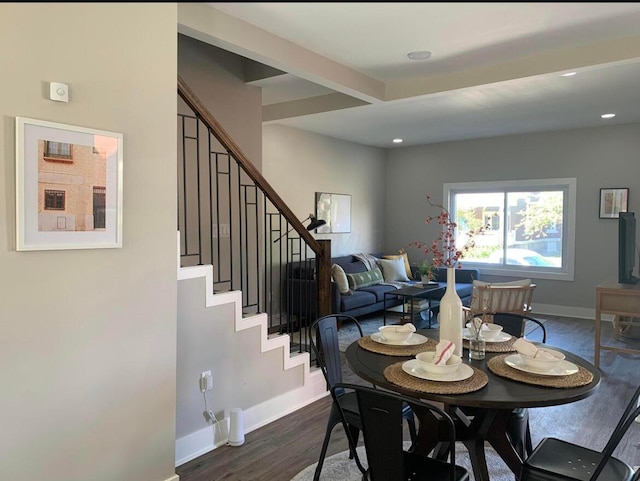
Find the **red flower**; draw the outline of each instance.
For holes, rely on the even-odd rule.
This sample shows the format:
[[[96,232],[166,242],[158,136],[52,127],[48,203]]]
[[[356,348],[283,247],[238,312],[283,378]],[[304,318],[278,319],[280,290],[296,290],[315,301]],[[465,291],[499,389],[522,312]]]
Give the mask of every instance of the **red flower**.
[[[462,248],[458,249],[455,244],[455,231],[457,224],[451,220],[448,210],[441,205],[433,203],[429,194],[426,198],[429,205],[440,208],[441,212],[437,217],[429,216],[425,219],[425,224],[430,224],[435,221],[437,224],[443,226],[438,237],[430,243],[419,241],[413,241],[405,247],[416,247],[424,251],[425,256],[432,255],[432,265],[435,267],[462,267],[460,261],[468,250],[475,246],[474,236],[484,231],[487,227],[483,226],[482,228],[475,230],[471,230],[467,232],[468,240]],[[404,252],[404,248],[399,251]]]

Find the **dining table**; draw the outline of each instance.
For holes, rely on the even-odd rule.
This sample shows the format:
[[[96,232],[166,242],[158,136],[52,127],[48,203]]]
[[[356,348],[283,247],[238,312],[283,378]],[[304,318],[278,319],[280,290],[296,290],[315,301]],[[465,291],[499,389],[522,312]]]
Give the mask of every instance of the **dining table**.
[[[439,329],[418,329],[409,340],[398,345],[387,342],[377,333],[362,337],[350,344],[345,353],[347,365],[359,377],[378,387],[427,401],[441,403],[456,422],[456,440],[462,442],[467,449],[476,481],[490,481],[485,452],[485,441],[489,443],[519,480],[523,461],[511,442],[507,433],[508,423],[514,408],[540,408],[577,402],[594,394],[600,383],[600,371],[590,362],[566,350],[546,345],[566,355],[559,368],[549,373],[534,372],[517,361],[519,356],[513,345],[516,338],[508,335],[496,342],[486,344],[486,354],[483,360],[468,360],[468,341],[463,341],[463,362],[456,374],[437,377],[420,370],[414,355],[420,352],[435,350],[439,337]],[[438,440],[438,421],[430,413],[414,410],[420,422],[417,437],[411,448],[413,452],[441,457],[443,444]]]

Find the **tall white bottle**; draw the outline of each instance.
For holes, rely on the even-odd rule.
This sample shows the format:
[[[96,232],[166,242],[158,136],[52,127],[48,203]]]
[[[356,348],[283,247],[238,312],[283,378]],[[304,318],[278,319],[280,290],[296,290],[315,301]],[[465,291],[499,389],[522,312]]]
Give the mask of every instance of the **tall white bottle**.
[[[455,267],[447,267],[447,284],[445,293],[440,301],[439,312],[439,324],[440,340],[445,339],[451,341],[455,344],[455,354],[462,357],[462,333],[464,318],[461,300],[456,291],[455,286]]]

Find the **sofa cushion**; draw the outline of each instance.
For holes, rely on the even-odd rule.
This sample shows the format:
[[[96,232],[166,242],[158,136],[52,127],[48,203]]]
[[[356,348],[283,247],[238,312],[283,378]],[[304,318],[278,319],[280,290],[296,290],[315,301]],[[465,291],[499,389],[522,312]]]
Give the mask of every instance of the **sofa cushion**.
[[[384,254],[383,259],[393,259],[402,258],[404,262],[405,269],[406,275],[410,281],[414,279],[409,262],[407,253],[406,252],[400,255],[385,255]]]
[[[347,274],[347,278],[349,283],[349,287],[354,291],[360,288],[374,285],[382,282],[384,278],[380,269],[376,267],[372,270],[354,274]]]
[[[384,294],[387,292],[397,290],[397,287],[392,285],[382,284],[376,284],[376,285],[365,287],[359,290],[363,292],[367,292],[371,293],[375,295],[377,301],[384,301]],[[390,300],[391,298],[387,296],[387,300]]]
[[[375,295],[369,292],[361,291],[353,291],[353,295],[349,296],[341,296],[340,303],[340,312],[344,312],[364,306],[376,303],[376,299]]]
[[[344,271],[341,266],[337,264],[333,264],[331,270],[331,274],[333,279],[338,285],[341,294],[346,295],[350,295],[352,292],[349,286],[348,280],[346,275]]]
[[[403,281],[407,281],[411,280],[407,277],[406,270],[403,258],[399,257],[395,259],[381,259],[377,261],[382,270],[385,282]]]

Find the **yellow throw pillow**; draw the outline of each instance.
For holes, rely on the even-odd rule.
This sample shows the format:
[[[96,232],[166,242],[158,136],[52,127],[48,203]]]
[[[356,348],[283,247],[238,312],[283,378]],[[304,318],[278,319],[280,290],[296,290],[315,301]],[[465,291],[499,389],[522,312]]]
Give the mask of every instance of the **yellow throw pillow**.
[[[414,279],[411,270],[409,262],[407,253],[406,252],[400,255],[386,255],[382,257],[385,259],[391,259],[391,260],[399,258],[403,258],[407,277],[411,280]]]

